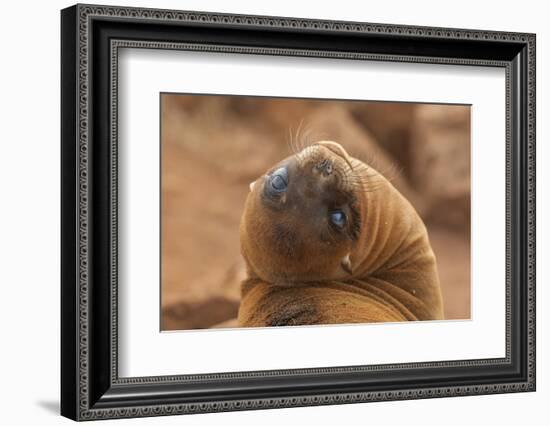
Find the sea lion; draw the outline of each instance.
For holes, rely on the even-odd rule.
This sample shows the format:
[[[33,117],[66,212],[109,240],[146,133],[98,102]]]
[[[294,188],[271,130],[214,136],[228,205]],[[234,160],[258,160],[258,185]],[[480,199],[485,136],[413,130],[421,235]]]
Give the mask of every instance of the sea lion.
[[[242,327],[434,320],[443,318],[443,307],[435,256],[430,245],[425,225],[413,207],[382,174],[347,153],[341,145],[332,141],[319,141],[280,162],[250,185],[240,225],[241,252],[247,266],[248,277],[242,284],[238,321]]]

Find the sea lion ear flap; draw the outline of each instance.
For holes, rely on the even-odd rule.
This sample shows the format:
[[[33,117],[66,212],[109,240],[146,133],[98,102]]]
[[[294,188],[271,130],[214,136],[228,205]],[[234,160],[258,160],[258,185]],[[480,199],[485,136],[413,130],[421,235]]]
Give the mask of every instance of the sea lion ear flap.
[[[345,271],[351,275],[352,273],[352,267],[350,259],[350,254],[348,253],[341,261],[341,266]]]

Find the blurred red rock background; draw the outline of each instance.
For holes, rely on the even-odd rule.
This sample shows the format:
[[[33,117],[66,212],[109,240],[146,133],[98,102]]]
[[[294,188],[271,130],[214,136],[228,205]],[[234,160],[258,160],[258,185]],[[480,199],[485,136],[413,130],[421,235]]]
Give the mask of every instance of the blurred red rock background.
[[[367,162],[391,179],[393,183],[413,204],[427,225],[430,239],[437,258],[444,300],[446,319],[470,319],[470,106],[356,101],[327,101],[252,97],[164,94],[161,99],[162,199],[162,235],[161,330],[172,330],[237,326],[236,319],[239,302],[240,282],[245,276],[245,268],[239,252],[239,222],[249,184],[275,163],[291,154],[290,138],[306,143],[321,139],[337,140],[352,155]]]

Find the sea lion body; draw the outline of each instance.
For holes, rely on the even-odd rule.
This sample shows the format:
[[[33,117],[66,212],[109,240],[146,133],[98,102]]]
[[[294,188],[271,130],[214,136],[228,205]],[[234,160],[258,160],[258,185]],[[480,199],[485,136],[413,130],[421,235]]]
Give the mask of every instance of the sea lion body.
[[[238,324],[247,327],[290,325],[358,323],[443,319],[443,307],[435,256],[429,242],[426,227],[411,204],[379,173],[359,160],[348,156],[340,145],[329,141],[318,143],[280,163],[255,183],[247,199],[241,223],[241,251],[247,265],[248,279],[243,282]],[[289,181],[283,191],[275,191],[274,203],[271,196],[274,175],[278,183],[277,172]],[[346,219],[345,226],[333,227],[334,211],[339,226],[342,214]]]

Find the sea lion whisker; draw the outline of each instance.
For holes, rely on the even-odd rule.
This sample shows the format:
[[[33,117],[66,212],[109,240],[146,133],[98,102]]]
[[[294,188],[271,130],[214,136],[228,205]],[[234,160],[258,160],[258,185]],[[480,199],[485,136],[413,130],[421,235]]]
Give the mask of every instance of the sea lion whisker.
[[[287,135],[286,137],[287,147],[293,156],[297,154],[297,150],[296,152],[292,139],[292,134],[291,129],[289,126]]]
[[[300,121],[295,133],[295,138],[297,145],[300,150],[300,152],[303,148],[301,145],[300,137],[302,126],[304,121],[303,117]]]
[[[314,131],[311,126],[306,123],[307,124],[301,126],[299,137],[299,144],[301,148],[302,149],[303,149],[312,145],[314,139],[318,139],[319,138],[315,137]],[[304,121],[303,119],[302,122]]]
[[[388,181],[382,178],[368,178],[364,179],[350,180],[349,183],[350,185],[358,187],[363,187],[367,186],[378,185],[382,186]]]
[[[288,126],[288,133],[289,145],[291,149],[292,155],[297,155],[301,152],[300,144],[298,140],[298,128],[294,131],[292,130],[292,126]]]
[[[356,175],[362,175],[369,172],[369,171],[373,170],[375,174],[377,173],[376,171],[367,165],[363,163],[360,163],[355,165],[354,170]]]
[[[293,136],[293,139],[296,153],[300,153],[303,149],[302,142],[301,144],[300,137],[301,128],[303,121],[304,120],[301,120],[299,125],[296,130]]]
[[[398,165],[392,161],[389,166],[384,169],[379,169],[381,168],[376,167],[376,160],[374,157],[367,163],[374,164],[374,168],[364,163],[363,162],[360,166],[363,174],[367,169],[372,169],[372,170],[376,169],[375,175],[381,175],[385,177],[388,181],[393,182],[403,171],[403,167]]]
[[[310,136],[312,136],[313,130],[309,127],[307,127],[303,134],[303,135],[301,138],[301,142],[302,146],[311,146],[314,138]]]
[[[352,177],[348,180],[351,184],[362,185],[382,184],[387,181],[384,177],[377,175],[373,176],[367,177],[362,178],[360,177]]]
[[[347,185],[359,190],[366,187],[372,187],[374,184],[378,187],[383,187],[386,180],[382,177],[377,178],[379,179],[373,178],[365,178],[363,179],[359,177],[348,177],[345,181]]]
[[[392,170],[391,170],[383,175],[385,175],[387,180],[391,182],[395,181],[399,175],[403,173],[404,169],[402,166],[398,166],[397,164],[392,164]]]
[[[312,132],[307,130],[306,137],[302,137],[300,142],[302,150],[306,149],[307,148],[311,148],[311,147],[313,144],[313,142],[305,138]],[[306,151],[309,152],[311,152],[311,150]]]
[[[311,130],[309,126],[308,125],[304,125],[304,121],[302,118],[300,131],[298,136],[299,138],[300,147],[309,146],[306,142],[306,138],[308,134],[309,134]]]
[[[313,146],[309,146],[305,147],[304,151],[306,152],[306,157],[311,156],[313,153]]]
[[[377,192],[384,188],[384,185],[380,185],[376,186],[363,186],[359,188],[356,189],[357,192],[366,193],[372,193]]]
[[[309,155],[310,150],[309,147],[307,147],[305,148],[300,150],[299,157],[301,166],[305,165],[307,159]]]
[[[291,133],[292,141],[292,146],[294,147],[294,151],[295,153],[299,153],[301,151],[299,142],[297,140],[295,135]]]

